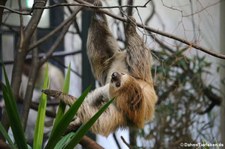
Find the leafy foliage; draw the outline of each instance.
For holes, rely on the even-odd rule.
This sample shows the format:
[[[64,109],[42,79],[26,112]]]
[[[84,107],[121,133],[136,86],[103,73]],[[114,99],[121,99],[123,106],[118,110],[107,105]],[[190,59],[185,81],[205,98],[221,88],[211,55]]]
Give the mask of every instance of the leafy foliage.
[[[54,124],[53,129],[47,144],[45,148],[47,149],[58,148],[64,148],[71,149],[75,147],[86,133],[89,129],[95,122],[98,118],[108,107],[113,101],[113,98],[103,106],[89,121],[81,126],[76,132],[72,132],[64,136],[63,135],[66,129],[84,100],[91,88],[90,85],[83,93],[64,115],[63,113],[55,124]],[[13,148],[25,149],[28,148],[24,134],[21,124],[16,106],[15,100],[12,93],[7,76],[4,69],[4,72],[6,81],[6,85],[3,85],[3,93],[7,111],[9,115],[10,120],[12,129],[15,141],[17,148],[14,144],[4,129],[0,123],[0,130],[9,143],[10,147]],[[44,124],[45,115],[47,100],[47,96],[42,93],[41,100],[38,110],[38,116],[35,129],[34,141],[33,148],[36,149],[42,148],[43,144],[42,145],[43,140]],[[70,69],[68,69],[67,76],[65,80],[64,87],[64,91],[68,93],[69,87],[70,73]],[[44,83],[43,87],[44,89],[48,87],[48,82],[49,82],[47,70],[46,70]]]
[[[47,95],[46,95],[42,93],[38,109],[38,115],[36,124],[35,129],[34,138],[33,149],[37,149],[42,148],[43,139],[44,133],[44,128],[45,116],[47,101]],[[49,85],[48,68],[48,66],[45,73],[45,78],[43,86],[43,89],[47,89]]]
[[[202,57],[197,55],[190,58],[184,55],[186,49],[175,51],[171,51],[163,49],[159,51],[153,51],[157,58],[156,65],[152,71],[156,78],[158,86],[156,85],[159,102],[158,103],[154,122],[145,127],[150,128],[145,131],[143,130],[140,135],[144,143],[145,141],[147,146],[151,146],[153,148],[159,148],[163,146],[171,148],[178,147],[180,143],[187,142],[199,142],[203,139],[214,141],[213,134],[207,135],[211,128],[212,130],[213,125],[213,121],[206,121],[206,119],[211,119],[208,114],[212,109],[215,105],[219,105],[222,99],[217,95],[219,90],[219,89],[209,85],[207,86],[205,81],[202,78],[207,75],[211,74],[210,70],[211,63],[207,62],[204,56]],[[152,145],[147,145],[149,142]]]
[[[22,123],[21,125],[21,120],[20,120],[15,100],[11,87],[9,83],[9,81],[7,77],[6,71],[4,65],[3,67],[3,71],[6,84],[4,85],[3,83],[3,97],[5,102],[5,106],[9,119],[11,127],[15,141],[16,144],[19,149],[27,149],[27,146],[25,136],[23,132]]]

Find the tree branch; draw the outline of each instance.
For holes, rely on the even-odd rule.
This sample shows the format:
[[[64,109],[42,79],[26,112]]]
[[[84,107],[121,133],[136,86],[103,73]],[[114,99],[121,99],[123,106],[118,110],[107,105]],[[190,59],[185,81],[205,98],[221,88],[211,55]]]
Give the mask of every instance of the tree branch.
[[[113,136],[114,140],[118,148],[118,149],[122,149],[116,136],[115,132],[114,131]]]
[[[13,93],[16,99],[18,99],[19,95],[19,90],[21,82],[21,78],[24,64],[24,61],[27,53],[26,53],[28,48],[29,42],[39,22],[43,12],[43,9],[38,9],[40,10],[34,10],[33,16],[30,20],[24,31],[24,35],[21,36],[20,42],[17,52],[16,50],[15,62],[13,68],[12,74],[14,75],[12,78],[12,83],[11,81]],[[8,130],[9,126],[9,122],[8,117],[6,112],[4,112],[2,118],[2,122],[5,129]],[[47,0],[38,0],[34,1],[39,4],[37,5],[40,6],[45,6]],[[39,1],[41,3],[38,3]]]
[[[123,137],[122,135],[121,138],[121,139],[125,145],[129,148],[132,148],[132,146],[128,143],[126,141]]]
[[[13,9],[10,8],[3,5],[0,5],[1,10],[2,9],[5,9],[12,13],[14,13],[20,15],[32,15],[32,14],[35,9],[51,9],[57,7],[70,6],[74,6],[87,7],[87,6],[87,5],[80,3],[81,4],[75,3],[59,3],[48,6],[43,6],[35,5],[38,3],[34,3],[34,4],[31,9],[30,11],[20,11]],[[89,8],[107,9],[128,8],[145,8],[146,6],[151,0],[147,1],[144,5],[135,5],[137,6],[130,5],[114,6],[97,6],[91,5],[93,6],[88,6]],[[43,1],[38,2],[41,3],[43,3]]]
[[[73,55],[80,54],[81,52],[81,50],[77,51],[72,51],[68,52],[62,51],[58,51],[54,52],[51,56],[52,59],[54,60],[60,65],[65,68],[69,68],[66,66],[62,63],[56,60],[58,59],[55,58],[60,57],[64,57]],[[0,63],[0,67],[3,63],[5,65],[12,64],[14,63],[13,59],[12,61],[3,61],[1,65]],[[72,72],[78,76],[79,77],[81,77],[81,73],[80,75],[78,72],[71,68],[71,72]],[[37,57],[42,58],[46,56],[46,54],[42,53]],[[29,54],[26,58],[26,59],[30,59],[32,58]]]
[[[201,46],[184,39],[171,34],[160,31],[139,23],[136,23],[138,27],[142,28],[146,30],[163,36],[176,40],[189,46],[190,47],[191,47],[203,52],[215,57],[222,59],[225,59],[225,54],[219,53],[216,52],[210,49],[204,48]],[[98,11],[104,13],[109,16],[124,22],[128,22],[129,21],[125,18],[123,18],[117,15],[115,15],[107,11],[99,9],[95,9],[93,10]],[[90,9],[93,5],[87,2],[80,0],[76,0],[77,2],[85,4],[87,8],[88,6]]]
[[[80,6],[87,7],[93,9],[99,8],[96,10],[106,14],[108,14],[107,15],[124,22],[127,22],[128,20],[124,18],[118,16],[108,12],[109,11],[101,10],[102,9],[122,8],[125,7],[142,8],[147,6],[147,4],[152,0],[147,1],[144,5],[133,6],[129,5],[117,6],[113,6],[103,7],[95,6],[87,2],[80,0],[74,0],[80,3],[78,4],[74,4],[64,3],[56,4],[49,6],[43,7],[45,6],[34,6],[32,10],[39,9],[48,9],[61,6]],[[157,34],[173,39],[185,44],[191,47],[208,54],[215,57],[222,59],[225,59],[225,54],[219,53],[216,52],[210,49],[205,48],[199,45],[184,39],[171,34],[160,31],[144,25],[139,23],[137,23],[137,26],[144,29]],[[14,13],[25,15],[31,15],[32,12],[26,13],[18,11],[13,10],[2,5],[0,5],[0,8],[4,8]]]
[[[93,140],[86,136],[84,136],[79,143],[85,148],[88,149],[103,149],[103,147],[98,144],[94,141]]]
[[[39,68],[41,67],[39,67],[38,50],[36,47],[32,52],[32,61],[31,68],[29,73],[29,77],[26,90],[24,101],[24,107],[22,113],[23,111],[22,115],[23,115],[22,119],[22,123],[24,130],[26,129],[27,121],[30,108],[30,105],[32,100],[33,92],[35,85],[36,79],[38,76]],[[36,42],[36,31],[33,36],[33,40],[32,41]]]
[[[0,6],[4,6],[2,7],[0,7],[0,27],[2,22],[2,17],[5,6],[5,5],[7,1],[8,0],[1,0],[0,2]]]
[[[60,34],[60,35],[55,42],[51,47],[49,51],[48,52],[45,57],[42,57],[44,58],[40,61],[40,65],[41,65],[48,60],[48,58],[52,55],[55,50],[59,45],[64,37],[66,33],[69,28],[69,26],[73,23],[73,19],[77,16],[75,15],[80,11],[82,7],[79,8],[75,11],[73,13],[68,19],[69,20],[65,25],[63,29]]]
[[[67,52],[63,51],[57,51],[52,54],[52,57],[64,57],[74,55],[82,53],[81,52],[81,50],[77,51],[71,51]],[[3,61],[0,65],[1,67],[3,63],[5,65],[10,65],[14,63],[14,61],[12,60],[8,60],[10,61]],[[46,54],[42,53],[41,53],[37,56],[40,58],[44,57]],[[25,58],[28,59],[32,59],[32,57],[33,56],[29,55]]]
[[[81,7],[77,9],[71,14],[71,16],[69,17],[58,26],[48,34],[44,37],[40,39],[29,47],[29,51],[43,43],[48,39],[54,35],[55,35],[55,33],[59,32],[62,28],[66,26],[66,24],[69,24],[67,23],[71,24],[71,20],[72,22],[73,20],[77,14],[81,9]]]

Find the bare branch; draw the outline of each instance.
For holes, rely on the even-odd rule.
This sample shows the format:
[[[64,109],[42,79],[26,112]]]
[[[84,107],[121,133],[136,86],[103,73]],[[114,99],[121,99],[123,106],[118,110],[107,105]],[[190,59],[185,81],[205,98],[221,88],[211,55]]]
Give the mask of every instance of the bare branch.
[[[147,18],[145,22],[145,25],[147,25],[150,21],[155,13],[155,4],[153,0],[151,3],[151,7],[152,5],[151,9],[152,8],[150,14]]]
[[[146,6],[150,1],[150,0],[143,5],[133,6],[128,5],[118,6],[113,6],[103,7],[95,6],[87,2],[80,0],[75,0],[81,4],[76,4],[62,3],[49,6],[44,7],[42,6],[34,6],[33,10],[34,9],[48,9],[61,6],[82,6],[90,8],[98,8],[98,12],[99,11],[103,13],[107,14],[107,15],[124,22],[127,22],[127,19],[123,18],[108,12],[109,11],[101,10],[102,9],[110,9],[115,8],[132,7],[136,8],[141,7],[146,7]],[[189,41],[171,34],[160,31],[156,29],[154,29],[139,23],[137,23],[137,26],[141,28],[143,28],[151,32],[167,37],[178,41],[198,50],[208,54],[215,57],[223,59],[225,59],[225,55],[220,53],[218,53],[210,49],[204,48],[201,46]],[[4,6],[0,5],[0,8],[2,8],[9,9]],[[20,12],[16,11],[15,13],[22,14],[24,13]],[[30,12],[29,14],[31,14]]]
[[[0,5],[0,8],[5,9],[12,13],[14,13],[20,15],[32,15],[33,11],[36,9],[49,9],[57,7],[70,6],[74,6],[87,7],[87,5],[83,4],[73,3],[59,3],[48,6],[38,6],[34,5],[36,4],[35,2],[31,10],[29,11],[20,11],[13,9],[10,8],[3,5]],[[151,0],[147,1],[144,5],[135,5],[137,6],[130,5],[114,6],[97,6],[91,5],[93,6],[88,6],[90,8],[107,9],[124,8],[124,7],[129,8],[145,8],[146,6]],[[7,12],[6,12],[4,13],[9,13]]]
[[[30,108],[31,100],[32,102],[33,91],[35,87],[35,84],[38,73],[40,67],[39,67],[38,50],[36,47],[32,52],[32,62],[31,66],[32,66],[29,73],[29,77],[26,90],[24,101],[23,115],[22,119],[22,123],[24,130],[26,129],[27,121]],[[35,43],[36,39],[36,30],[33,36],[33,39],[32,39]]]
[[[56,114],[55,112],[48,110],[46,110],[46,113],[45,113],[47,117],[54,118],[55,118]],[[32,109],[36,111],[38,111],[38,104],[40,103],[31,102],[30,107]],[[48,104],[48,103],[47,102],[47,104]],[[58,104],[59,104],[59,103],[58,102]]]
[[[33,16],[29,22],[25,29],[25,37],[27,41],[31,36],[36,28],[39,22],[43,12],[43,10],[34,10],[33,12]],[[46,5],[47,1],[48,0],[36,0],[35,3],[35,5],[42,7]]]
[[[12,9],[6,6],[2,5],[0,5],[0,6],[1,9],[5,9],[12,13],[18,14],[21,15],[30,15],[32,14],[31,10],[30,12],[26,12],[22,11],[23,12],[13,9]],[[8,12],[3,12],[6,13]]]
[[[2,7],[0,7],[0,26],[2,23],[2,17],[4,9],[5,3],[6,5],[7,0],[1,0],[0,2],[0,6],[4,6]]]
[[[119,149],[121,149],[121,147],[117,138],[115,132],[113,134],[113,138],[118,148]]]
[[[189,41],[184,39],[171,34],[160,31],[156,29],[154,29],[152,28],[139,23],[136,23],[138,27],[142,28],[151,32],[164,36],[178,41],[187,45],[191,48],[194,48],[198,50],[208,54],[215,57],[222,59],[225,59],[225,54],[219,53],[216,52],[210,49],[204,48],[201,46]],[[127,19],[114,14],[110,13],[107,11],[99,9],[98,10],[94,9],[97,11],[107,14],[107,15],[124,22],[128,22],[128,20]],[[85,2],[81,0],[75,0],[80,3],[83,3],[88,6],[85,6],[91,8],[90,6],[94,6],[92,4]]]
[[[122,135],[121,138],[124,143],[128,148],[132,148],[132,146],[126,142],[126,141],[123,137]]]
[[[52,54],[52,57],[62,57],[74,55],[82,53],[81,52],[81,50],[77,51],[72,51],[68,52],[62,51],[57,51]],[[8,60],[10,61],[3,61],[1,65],[0,63],[0,67],[2,64],[6,65],[10,65],[14,63],[14,61],[12,60]],[[41,58],[45,56],[45,54],[44,53],[40,53],[38,57]],[[32,59],[32,57],[33,56],[29,55],[25,58],[28,59]]]
[[[35,30],[42,15],[43,11],[44,10],[34,10],[33,16],[30,20],[24,31],[24,34],[23,39],[19,39],[24,41],[22,43],[21,41],[17,51],[16,52],[15,62],[13,67],[13,71],[14,77],[12,77],[12,87],[13,93],[16,99],[18,99],[19,95],[19,90],[21,81],[22,71],[24,64],[24,60],[26,56],[27,49],[29,44],[29,42]],[[8,117],[6,112],[4,112],[2,118],[2,122],[5,129],[8,130],[9,126],[9,124]],[[37,6],[45,6],[47,0],[35,0],[35,2],[42,2],[37,4],[39,5]]]
[[[81,32],[80,28],[76,19],[75,18],[73,25],[74,23],[74,29],[75,27],[76,31],[80,38],[82,38],[81,33]],[[71,15],[73,11],[71,7],[69,6],[67,6],[67,8],[70,13]],[[65,2],[67,1],[65,0],[64,0]]]
[[[40,65],[41,65],[46,62],[49,58],[51,55],[52,57],[52,55],[55,50],[59,45],[64,37],[66,33],[69,28],[69,26],[73,23],[72,19],[73,20],[72,18],[71,21],[66,24],[65,25],[59,36],[56,40],[54,44],[53,44],[48,52],[45,57],[42,57],[44,58],[40,61]],[[78,10],[74,12],[71,16],[73,18],[75,18],[77,13],[78,13],[81,8],[78,9]]]
[[[25,40],[25,35],[23,23],[23,19],[22,15],[19,15],[20,21],[20,39],[19,43],[20,41],[19,45],[19,49],[23,49],[25,51],[23,44],[23,43]],[[20,13],[22,11],[21,0],[18,0],[18,2]]]
[[[39,102],[33,102],[33,100],[30,104],[30,108],[36,111],[38,111]],[[56,114],[56,113],[50,110],[46,109],[46,116],[51,118],[55,118]],[[59,104],[59,102],[49,102],[48,101],[47,106],[58,106]],[[17,102],[17,103],[22,104],[24,104],[24,100],[20,98]]]
[[[29,47],[29,51],[43,43],[48,39],[54,35],[63,28],[66,27],[64,26],[70,22],[71,25],[72,22],[70,21],[74,21],[73,20],[77,14],[81,9],[81,7],[79,8],[75,11],[74,11],[72,15],[63,22],[53,30],[47,35],[44,37],[40,39]]]
[[[149,0],[143,5],[146,7],[148,3],[149,3],[153,0]]]
[[[84,136],[79,143],[85,148],[90,149],[103,149],[103,147],[98,144],[94,141],[88,137],[86,136]]]
[[[106,9],[122,8],[126,7],[131,8],[145,8],[146,6],[146,4],[142,5],[135,5],[137,6],[130,5],[114,6],[93,6],[95,5],[91,6],[87,6],[90,8]],[[34,9],[50,9],[55,7],[68,6],[77,6],[88,7],[84,4],[80,4],[70,3],[57,3],[59,4],[55,4],[50,6],[43,7],[39,7],[35,6]]]
[[[185,15],[182,10],[180,10],[174,7],[166,5],[163,1],[164,0],[161,0],[162,3],[164,7],[168,8],[172,10],[175,10],[180,12],[182,17],[189,17],[197,14],[211,7],[219,4],[222,0],[219,0],[216,2],[204,7],[204,6],[201,7],[203,8],[199,10],[194,12],[193,11],[189,14],[187,14]]]
[[[41,59],[40,64],[41,65],[45,63],[52,55],[53,53],[60,44],[62,41],[68,29],[72,22],[67,24],[66,25],[63,29],[61,33],[57,39],[56,39],[54,43],[44,57]]]

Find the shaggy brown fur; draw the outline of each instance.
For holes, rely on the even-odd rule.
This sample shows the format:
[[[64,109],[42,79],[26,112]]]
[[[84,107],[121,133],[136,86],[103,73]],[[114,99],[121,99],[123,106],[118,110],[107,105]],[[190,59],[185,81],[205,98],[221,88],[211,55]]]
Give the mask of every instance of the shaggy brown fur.
[[[130,127],[143,128],[145,123],[152,119],[155,111],[155,104],[157,100],[157,96],[155,93],[151,72],[151,51],[145,45],[143,41],[137,33],[135,20],[131,17],[127,18],[129,19],[126,29],[127,46],[126,50],[121,50],[116,40],[113,36],[108,27],[108,25],[105,14],[95,11],[93,15],[88,34],[87,51],[88,56],[94,76],[99,81],[102,86],[93,91],[87,96],[77,114],[77,119],[72,123],[74,124],[83,123],[87,121],[98,111],[102,104],[106,103],[111,98],[115,97],[115,101],[109,107],[100,117],[92,127],[91,130],[95,133],[101,134],[107,136],[112,132],[121,127]],[[96,1],[94,5],[101,6],[101,1]],[[64,101],[70,104],[75,101]]]

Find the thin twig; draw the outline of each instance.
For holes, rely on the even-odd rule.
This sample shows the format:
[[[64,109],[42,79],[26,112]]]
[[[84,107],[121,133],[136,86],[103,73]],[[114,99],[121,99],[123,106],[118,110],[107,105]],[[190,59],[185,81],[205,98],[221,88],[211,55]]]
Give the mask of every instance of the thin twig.
[[[10,8],[6,6],[0,5],[0,8],[3,8],[7,10],[12,13],[14,13],[20,15],[32,15],[33,11],[33,10],[38,9],[50,9],[58,7],[69,6],[75,6],[88,7],[84,4],[72,3],[56,3],[58,4],[54,4],[49,6],[35,6],[35,3],[33,6],[30,11],[20,11],[13,9]],[[90,8],[107,9],[111,9],[126,8],[124,7],[129,8],[145,8],[146,6],[151,0],[150,0],[143,5],[135,5],[137,6],[130,5],[114,6],[87,6]],[[4,13],[9,13],[7,12],[6,12]]]
[[[81,39],[82,39],[80,27],[79,26],[76,19],[74,21],[74,28],[75,28],[78,35]],[[67,8],[70,13],[71,15],[73,11],[71,7],[69,6],[67,6]],[[63,1],[66,2],[66,0]]]
[[[40,65],[42,65],[51,57],[53,53],[60,44],[62,41],[66,33],[69,28],[69,27],[72,23],[72,21],[67,24],[66,25],[63,29],[58,38],[56,39],[54,43],[46,54],[40,61]]]
[[[203,48],[202,46],[196,44],[184,39],[171,34],[160,31],[156,29],[154,29],[152,28],[139,23],[136,23],[138,27],[142,28],[149,31],[166,37],[179,41],[182,43],[183,43],[187,45],[190,47],[191,47],[203,52],[215,57],[222,59],[225,59],[225,54],[219,53],[214,51],[210,49]],[[109,16],[124,22],[128,22],[128,19],[120,17],[120,16],[112,14],[107,11],[99,9],[97,10],[95,8],[95,11],[97,11],[104,13]],[[76,1],[81,3],[85,3],[86,7],[88,7],[92,6],[92,4],[85,2],[84,2],[80,0],[76,0]]]
[[[72,51],[68,52],[62,51],[57,51],[52,54],[52,57],[64,57],[74,55],[82,53],[81,52],[81,50],[77,51]],[[2,61],[4,62],[0,63],[0,66],[2,66],[2,64],[7,65],[13,64],[14,62],[14,60],[10,60],[8,61]],[[47,54],[41,53],[40,53],[38,57],[41,58]],[[32,57],[33,56],[29,55],[25,58],[28,59],[32,59]]]
[[[131,148],[131,145],[127,143],[125,139],[124,140],[123,136],[121,136],[121,139],[128,148]]]
[[[29,11],[30,12],[26,12],[22,11],[23,12],[13,9],[12,9],[6,6],[0,5],[0,9],[1,8],[5,9],[12,13],[18,14],[21,15],[30,15],[33,13]],[[8,12],[4,12],[4,13],[8,13]]]
[[[47,61],[49,57],[51,57],[56,48],[57,48],[64,37],[71,24],[73,23],[73,19],[75,18],[77,14],[82,8],[83,7],[80,7],[76,9],[68,19],[69,20],[68,23],[66,23],[58,38],[56,40],[54,44],[53,44],[48,52],[45,57],[44,56],[40,62],[40,66],[41,65]]]
[[[85,148],[90,149],[102,149],[104,148],[97,143],[88,137],[86,136],[84,136],[79,143]]]
[[[55,33],[59,32],[64,26],[65,28],[66,23],[67,25],[69,21],[71,23],[77,14],[81,9],[81,7],[79,8],[73,12],[73,15],[72,13],[70,17],[69,17],[63,22],[53,30],[47,35],[44,37],[40,39],[29,47],[29,51],[43,43],[47,41],[46,40],[53,36],[54,34],[55,36]]]
[[[115,133],[114,131],[113,136],[113,137],[118,149],[121,149],[121,147]]]
[[[152,5],[151,9],[152,8],[150,14],[147,18],[145,22],[145,25],[149,25],[148,24],[156,12],[155,11],[155,4],[153,0],[151,3],[151,7]]]
[[[211,7],[219,4],[220,2],[221,4],[221,0],[218,1],[210,5],[206,6],[199,10],[195,12],[192,11],[190,14],[184,15],[182,13],[182,17],[187,17],[195,15]]]
[[[22,69],[24,65],[24,60],[26,56],[29,43],[32,36],[34,32],[37,27],[38,23],[39,22],[43,12],[43,10],[34,10],[34,16],[30,19],[28,24],[24,30],[24,36],[23,43],[20,45],[19,45],[15,58],[15,62],[14,64],[12,73],[14,74],[14,77],[12,77],[12,81],[11,84],[13,92],[15,98],[18,99],[19,95],[19,91],[21,80],[22,72],[23,74]],[[3,112],[2,119],[2,123],[5,129],[8,130],[9,126],[9,122],[8,117],[6,112]],[[45,6],[47,0],[42,0],[42,3],[39,4],[39,6]]]
[[[137,6],[130,5],[114,6],[96,6],[92,5],[94,6],[87,6],[90,8],[106,9],[125,8],[123,7],[132,8],[139,8],[137,7],[141,8],[145,8],[147,6],[143,5],[135,5]],[[77,6],[88,7],[84,4],[66,3],[58,3],[60,4],[49,5],[51,6],[39,7],[35,6],[34,9],[49,9],[57,7],[66,6]]]
[[[61,61],[55,57],[52,57],[51,55],[51,57],[58,65],[64,67],[62,68],[68,69],[68,66],[67,66]],[[80,78],[83,76],[77,71],[71,68],[70,68],[72,73],[73,73],[79,77]],[[53,54],[54,54],[54,53],[53,52]]]
[[[160,31],[144,25],[139,23],[137,23],[137,26],[141,28],[145,29],[151,32],[164,36],[178,41],[198,50],[208,54],[215,57],[222,59],[225,59],[225,54],[219,53],[216,52],[210,49],[204,48],[203,47],[198,45],[194,43],[184,39],[171,34]],[[79,0],[75,0],[81,4],[69,4],[63,3],[52,6],[43,7],[35,6],[34,9],[38,8],[40,9],[44,9],[56,7],[64,5],[65,6],[82,6],[90,8],[95,8],[95,11],[97,7],[98,8],[100,9],[96,10],[99,11],[103,13],[107,14],[107,15],[124,22],[127,22],[127,19],[125,18],[123,18],[108,12],[109,11],[101,10],[104,9],[116,8],[129,7],[136,7],[134,8],[141,7],[146,7],[146,5],[138,6],[131,6],[127,5],[121,6],[117,6],[103,7],[95,6],[87,2]],[[0,5],[0,8],[5,8],[6,10],[5,6]],[[21,12],[16,11],[16,13],[21,14]],[[146,3],[150,2],[150,0]],[[10,8],[9,10],[11,10]],[[13,10],[12,12],[14,12]]]
[[[153,0],[149,0],[143,5],[146,7],[148,3],[149,3]]]
[[[38,50],[36,47],[32,52],[32,66],[29,73],[29,77],[26,90],[24,101],[24,103],[22,122],[24,130],[26,129],[26,128],[28,117],[30,106],[33,94],[33,91],[35,87],[35,84],[37,76],[39,69],[39,67]],[[32,41],[35,42],[36,40],[36,35],[37,37],[36,30],[33,35],[33,37]]]

